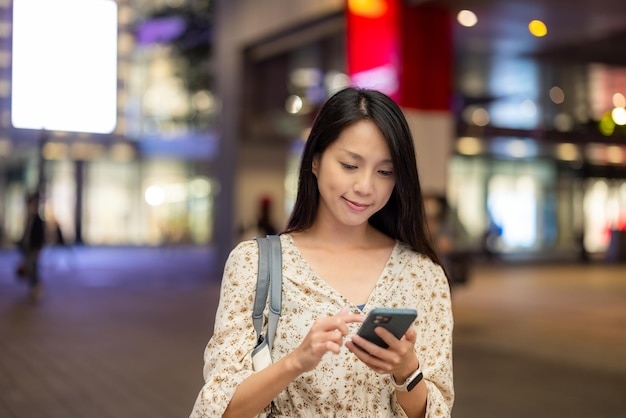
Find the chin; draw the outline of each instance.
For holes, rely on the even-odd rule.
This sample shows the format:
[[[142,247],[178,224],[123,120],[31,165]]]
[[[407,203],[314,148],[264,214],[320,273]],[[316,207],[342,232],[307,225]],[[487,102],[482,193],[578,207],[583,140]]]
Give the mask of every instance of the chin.
[[[368,221],[371,216],[371,214],[369,215],[364,215],[361,217],[360,215],[358,219],[354,217],[344,218],[345,219],[340,222],[344,225],[350,227],[358,227],[368,223]]]

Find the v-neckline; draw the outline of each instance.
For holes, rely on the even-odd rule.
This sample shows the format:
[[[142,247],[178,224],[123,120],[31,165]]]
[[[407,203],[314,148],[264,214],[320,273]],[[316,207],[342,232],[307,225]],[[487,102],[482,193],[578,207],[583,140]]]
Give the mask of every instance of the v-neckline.
[[[295,242],[292,235],[288,233],[287,236],[290,241],[290,245],[294,248],[301,263],[315,281],[318,286],[326,288],[334,295],[340,299],[345,303],[362,311],[365,311],[358,306],[362,306],[365,308],[376,301],[371,299],[377,294],[377,290],[382,286],[383,286],[386,278],[391,277],[391,267],[392,265],[399,247],[397,241],[395,241],[391,252],[385,262],[384,266],[375,282],[364,304],[357,304],[352,302],[325,280],[322,277],[309,263],[307,259],[303,255],[299,248]]]

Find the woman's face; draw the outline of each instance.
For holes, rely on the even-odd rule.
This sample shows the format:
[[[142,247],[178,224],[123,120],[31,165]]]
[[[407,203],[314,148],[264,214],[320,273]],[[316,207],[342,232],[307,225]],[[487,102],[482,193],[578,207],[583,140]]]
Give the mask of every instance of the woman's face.
[[[341,225],[354,226],[364,224],[374,214],[385,206],[389,199],[395,185],[393,166],[387,142],[376,125],[372,121],[364,120],[349,126],[340,135],[324,152],[320,158],[316,158],[313,163],[313,172],[316,176],[320,195],[317,219],[328,219]]]

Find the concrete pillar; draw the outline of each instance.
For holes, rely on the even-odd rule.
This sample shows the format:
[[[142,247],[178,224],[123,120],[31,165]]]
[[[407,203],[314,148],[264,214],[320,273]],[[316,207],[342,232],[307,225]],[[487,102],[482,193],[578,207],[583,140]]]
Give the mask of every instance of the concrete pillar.
[[[404,110],[415,141],[419,172],[424,193],[445,196],[448,163],[454,136],[454,118],[451,111],[453,38],[452,33],[452,18],[449,11],[439,7],[426,5],[412,5],[400,0],[381,0],[375,4],[347,3],[347,19],[348,70],[354,84],[379,89],[394,98]]]
[[[228,0],[220,0],[215,3],[215,57],[216,91],[221,104],[221,111],[219,125],[219,132],[217,168],[217,177],[219,184],[219,189],[215,204],[214,224],[216,257],[211,278],[219,280],[222,274],[224,264],[234,245],[236,233],[234,216],[235,210],[235,178],[237,169],[236,164],[240,139],[239,127],[240,113],[240,87],[242,80],[242,60],[240,47],[237,42],[239,38],[236,33],[239,27],[236,23],[236,8],[239,2]]]
[[[409,5],[403,2],[403,10],[401,14],[401,42],[400,103],[404,110],[414,138],[418,165],[423,193],[446,197],[448,167],[455,136],[455,119],[451,109],[453,74],[453,20],[449,11],[441,7],[426,5]]]

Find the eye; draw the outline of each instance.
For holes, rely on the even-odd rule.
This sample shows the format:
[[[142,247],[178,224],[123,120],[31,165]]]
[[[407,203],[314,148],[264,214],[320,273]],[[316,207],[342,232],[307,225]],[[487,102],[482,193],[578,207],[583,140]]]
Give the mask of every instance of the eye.
[[[347,170],[353,170],[357,169],[357,166],[351,164],[345,163],[340,163],[343,168]]]
[[[383,176],[393,176],[393,171],[389,170],[379,170],[378,172]]]

